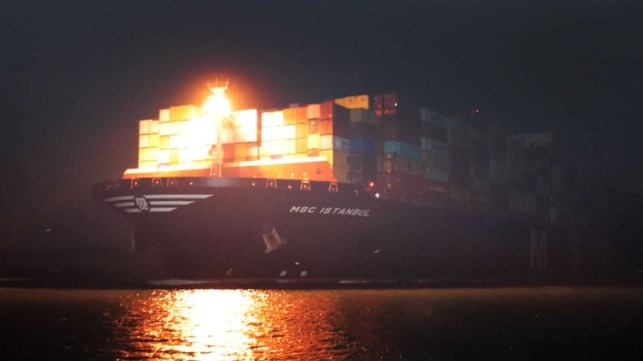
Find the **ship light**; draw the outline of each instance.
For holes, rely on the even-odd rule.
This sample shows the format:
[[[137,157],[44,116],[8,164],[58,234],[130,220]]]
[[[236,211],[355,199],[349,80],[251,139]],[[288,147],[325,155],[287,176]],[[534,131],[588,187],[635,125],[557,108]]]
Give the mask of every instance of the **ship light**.
[[[225,93],[228,87],[227,82],[226,85],[221,87],[217,86],[210,88],[211,93],[203,106],[204,113],[213,117],[216,123],[216,156],[215,160],[217,167],[217,176],[222,177],[222,164],[223,160],[222,141],[223,119],[231,114],[231,108],[230,103]]]
[[[210,89],[212,93],[208,97],[206,101],[203,105],[203,110],[209,114],[218,115],[225,115],[231,113],[231,106],[229,101],[225,93],[226,88],[222,87],[214,87]]]

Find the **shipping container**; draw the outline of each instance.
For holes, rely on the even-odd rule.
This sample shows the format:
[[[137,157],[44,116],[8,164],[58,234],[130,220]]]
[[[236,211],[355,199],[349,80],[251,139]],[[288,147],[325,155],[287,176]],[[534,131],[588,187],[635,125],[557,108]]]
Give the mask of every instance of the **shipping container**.
[[[159,132],[159,121],[157,120],[153,120],[151,121],[150,122],[150,134],[158,134]]]
[[[352,123],[348,125],[348,139],[364,138],[374,140],[377,138],[376,126],[371,124],[363,123]]]
[[[283,110],[284,124],[289,125],[293,125],[297,124],[297,111],[296,107],[291,107],[293,108],[287,108]]]
[[[324,120],[333,120],[334,116],[334,109],[335,107],[333,102],[331,101],[326,101],[319,104],[320,113],[319,115],[319,119]]]
[[[164,122],[159,125],[159,135],[172,135],[183,134],[185,129],[189,128],[186,125],[189,123],[186,121],[170,121],[168,122]]]
[[[378,171],[386,173],[403,173],[410,174],[421,177],[424,175],[424,167],[422,162],[412,160],[404,158],[397,157],[389,158],[383,157],[378,160]]]
[[[388,140],[384,142],[383,148],[384,154],[388,155],[389,154],[397,155],[411,160],[420,161],[421,157],[420,148],[416,146],[406,143],[398,141],[392,140]]]
[[[376,141],[371,138],[354,138],[350,140],[350,149],[351,153],[360,154],[365,154],[374,155],[376,152]]]
[[[344,167],[336,166],[337,167],[333,167],[333,172],[335,177],[338,182],[349,182],[349,173],[348,168]]]
[[[172,149],[182,148],[185,144],[184,139],[182,135],[173,135],[169,136],[169,148]]]
[[[443,115],[433,111],[427,108],[420,108],[420,121],[423,122],[429,123],[437,127],[441,128],[446,129],[450,128],[452,123],[451,119]]]
[[[311,104],[307,106],[307,119],[320,119],[320,104]]]
[[[394,93],[387,93],[389,94],[384,94],[383,99],[383,109],[387,110],[388,109],[394,109],[398,106],[397,99],[397,95]]]
[[[426,191],[427,183],[422,177],[420,177],[406,173],[380,173],[377,175],[376,188],[402,192],[397,194],[398,197],[405,197],[411,199],[415,199],[421,193]]]
[[[380,119],[372,112],[366,109],[349,109],[349,121],[352,123],[361,123],[378,124]]]
[[[203,159],[201,160],[196,160],[192,162],[191,163],[192,166],[199,168],[211,168],[212,166],[212,159]]]
[[[318,124],[319,124],[319,130],[321,135],[332,135],[333,133],[333,121],[331,120],[320,120]]]
[[[232,122],[234,127],[238,127],[250,130],[254,129],[256,133],[259,123],[258,118],[259,120],[259,114],[257,109],[248,109],[244,110],[234,111],[233,120]]]
[[[357,95],[355,96],[350,96],[342,98],[335,99],[335,103],[346,108],[353,109],[369,109],[369,95]]]
[[[349,124],[350,122],[350,110],[344,107],[337,105],[333,104],[332,106],[333,112],[332,118],[334,122],[334,124],[338,125]]]
[[[139,135],[139,148],[145,148],[150,146],[149,143],[149,136],[146,134],[142,135]]]
[[[160,109],[159,114],[159,121],[162,122],[166,122],[170,121],[170,109]]]
[[[148,135],[149,139],[149,146],[152,147],[157,147],[157,149],[160,145],[160,137],[158,133],[154,134],[150,134]]]
[[[180,149],[170,149],[169,152],[169,164],[172,165],[178,165],[180,162]]]
[[[448,173],[444,170],[442,170],[434,168],[426,167],[424,173],[424,178],[443,183],[448,183],[449,179],[448,177]]]
[[[296,125],[283,125],[281,126],[274,126],[268,127],[266,126],[262,128],[262,132],[261,136],[262,142],[269,141],[291,139],[295,139],[296,135]],[[238,141],[243,141],[237,137],[235,140]]]
[[[348,166],[351,171],[362,171],[368,173],[373,173],[377,171],[377,157],[375,155],[359,154],[350,153],[348,160]]]
[[[295,142],[296,146],[296,154],[302,154],[307,153],[308,147],[307,142],[307,138],[296,138]]]
[[[141,148],[143,149],[139,149],[139,161],[157,161],[159,156],[159,148]]]
[[[371,119],[371,114],[373,114],[366,109],[349,109],[349,121],[352,123],[362,123],[369,122]]]
[[[161,136],[170,135],[170,129],[169,122],[164,122],[159,124],[159,133]]]
[[[441,127],[429,122],[421,122],[420,125],[420,132],[422,137],[426,137],[444,143],[448,143],[448,132],[447,128]]]
[[[289,140],[279,140],[262,142],[260,149],[260,156],[275,156],[294,155],[296,152],[294,139]]]
[[[305,106],[300,107],[296,108],[296,123],[299,124],[306,123],[308,122],[307,111],[307,107]]]
[[[318,134],[309,134],[307,138],[307,145],[309,150],[314,149],[320,149],[321,143],[321,139],[320,141],[321,136]]]
[[[152,169],[156,170],[157,166],[157,161],[155,160],[149,161],[145,161],[139,160],[138,164],[138,168],[141,169]]]
[[[161,164],[169,164],[170,162],[170,150],[168,149],[160,149],[158,155],[158,163]]]
[[[284,120],[283,111],[268,111],[261,113],[261,128],[277,126],[281,126],[284,125]]]
[[[260,152],[259,154],[260,147],[258,145],[254,144],[250,144],[249,146],[248,144],[247,155],[247,160],[255,160],[259,159]]]
[[[159,145],[160,149],[169,149],[170,147],[170,136],[168,135],[160,135],[159,138],[160,143]]]
[[[471,174],[470,167],[470,153],[468,149],[453,145],[449,145],[449,181],[455,185],[464,186],[469,186]]]
[[[181,121],[188,120],[194,118],[197,114],[197,108],[192,105],[183,105],[181,106],[174,106],[169,108],[169,117],[168,121]]]
[[[234,158],[236,162],[241,161],[247,160],[248,154],[248,146],[245,144],[235,144],[234,149]]]
[[[349,153],[344,151],[330,150],[320,150],[320,156],[323,156],[327,158],[329,163],[332,167],[338,166],[341,167],[348,168]]]
[[[421,145],[420,146],[421,150],[426,151],[424,150],[445,153],[447,152],[447,144],[439,140],[429,137],[422,137],[420,141],[421,141]]]
[[[153,121],[149,120],[140,120],[139,123],[139,135],[151,134],[150,123]]]
[[[159,142],[159,135],[157,134],[147,134],[143,135],[139,135],[139,148],[154,147],[159,147],[160,143]]]
[[[305,123],[297,123],[295,126],[295,137],[298,138],[302,138],[307,137],[309,132],[308,131],[309,126],[307,122]]]
[[[320,149],[325,150],[332,149],[349,152],[350,150],[350,142],[348,139],[336,136],[330,135],[321,135],[320,140]]]
[[[396,140],[419,146],[420,142],[419,123],[410,123],[407,121],[400,121],[393,117],[391,118],[383,119],[381,124],[378,128],[378,137],[383,140]]]
[[[449,169],[449,161],[448,154],[446,153],[431,151],[421,151],[421,159],[425,167],[428,168],[446,171]]]
[[[373,109],[374,110],[380,110],[380,112],[383,108],[383,95],[381,94],[375,94],[374,96],[373,94],[371,105],[372,103]]]
[[[311,134],[320,134],[320,125],[319,123],[320,121],[316,119],[314,119],[308,121],[308,133]]]

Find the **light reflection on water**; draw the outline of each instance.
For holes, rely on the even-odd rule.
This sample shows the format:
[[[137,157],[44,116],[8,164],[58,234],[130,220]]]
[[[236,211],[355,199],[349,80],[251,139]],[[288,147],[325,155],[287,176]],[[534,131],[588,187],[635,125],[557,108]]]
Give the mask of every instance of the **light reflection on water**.
[[[400,360],[543,359],[596,359],[643,360],[643,347],[640,336],[643,332],[643,288],[577,288],[546,287],[542,288],[366,290],[109,290],[23,289],[0,288],[0,359],[13,360]]]
[[[123,316],[115,320],[116,342],[120,344],[120,359],[183,359],[198,360],[321,359],[335,358],[350,359],[350,354],[358,350],[357,346],[346,339],[339,328],[333,324],[333,317],[337,314],[332,297],[313,297],[309,299],[297,295],[297,292],[260,291],[254,290],[181,290],[177,291],[150,291],[150,295],[138,294],[123,298]]]

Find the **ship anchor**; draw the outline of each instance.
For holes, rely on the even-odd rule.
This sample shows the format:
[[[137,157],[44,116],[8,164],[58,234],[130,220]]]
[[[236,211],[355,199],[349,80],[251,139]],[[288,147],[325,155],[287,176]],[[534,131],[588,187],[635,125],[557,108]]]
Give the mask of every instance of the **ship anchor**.
[[[283,246],[287,243],[285,237],[281,237],[274,226],[271,226],[265,222],[262,226],[261,236],[262,236],[264,243],[266,247],[263,253],[267,254]]]

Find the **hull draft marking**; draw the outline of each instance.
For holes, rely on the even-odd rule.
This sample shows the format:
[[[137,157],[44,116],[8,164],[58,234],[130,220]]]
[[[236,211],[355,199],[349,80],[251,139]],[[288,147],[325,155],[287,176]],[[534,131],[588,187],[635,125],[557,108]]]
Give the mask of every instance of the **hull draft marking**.
[[[261,233],[266,249],[263,251],[267,254],[283,246],[287,243],[285,239],[279,235],[275,227],[271,227],[265,223],[263,226],[263,230]]]
[[[155,212],[170,212],[175,210],[179,207],[189,205],[198,200],[210,198],[213,194],[147,194],[140,196],[131,195],[125,196],[121,196],[106,198],[105,201],[116,208],[128,213]]]

